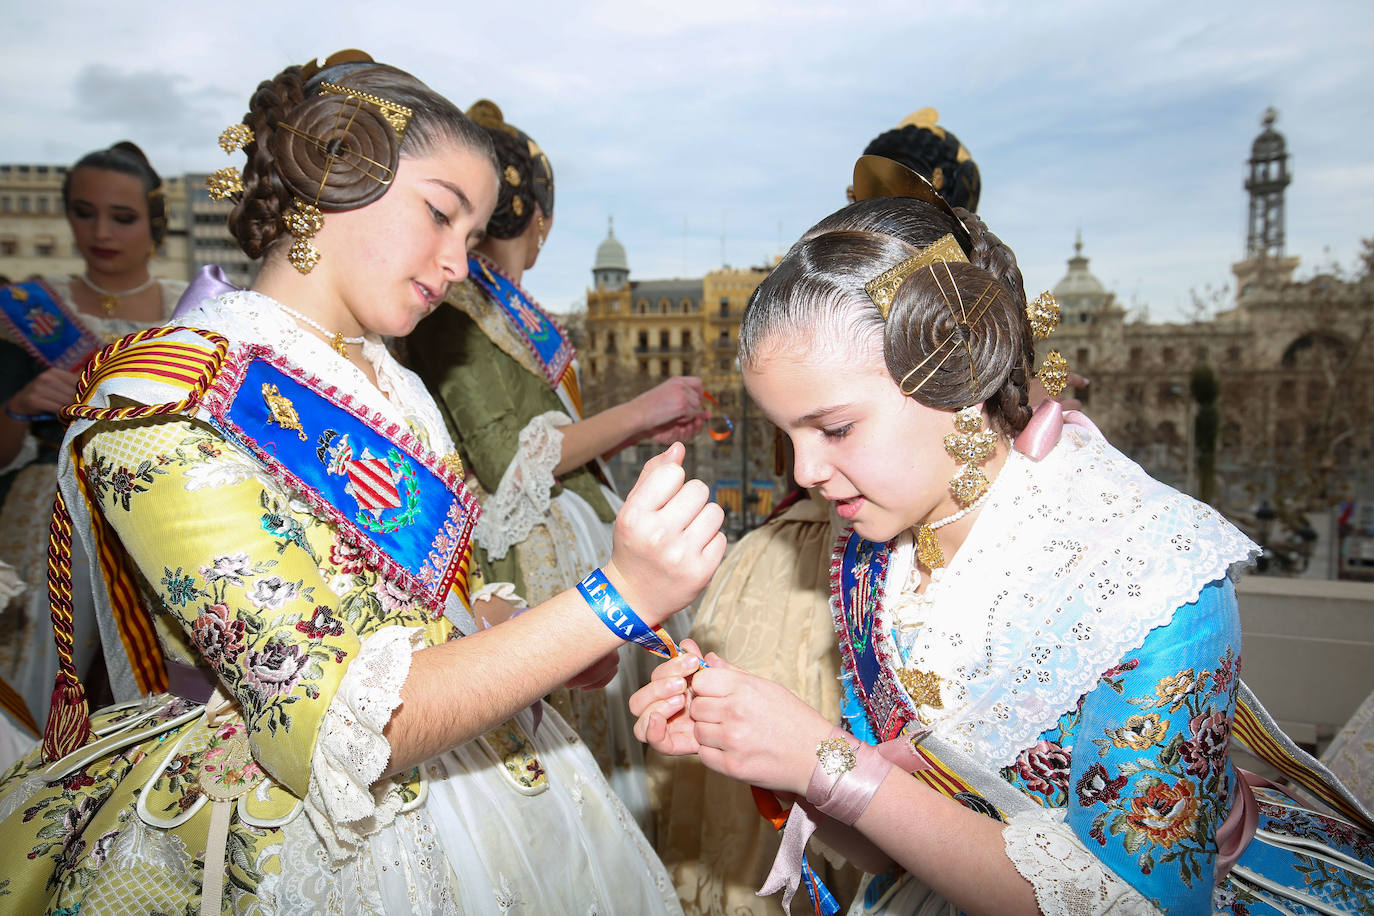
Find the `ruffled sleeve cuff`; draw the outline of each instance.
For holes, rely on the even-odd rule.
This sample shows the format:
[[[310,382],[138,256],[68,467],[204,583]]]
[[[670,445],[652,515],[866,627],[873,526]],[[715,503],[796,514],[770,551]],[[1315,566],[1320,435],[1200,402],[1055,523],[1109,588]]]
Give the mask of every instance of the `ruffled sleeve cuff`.
[[[1003,833],[1006,854],[1019,874],[1031,884],[1040,910],[1046,916],[1157,916],[1161,912],[1137,891],[1108,868],[1081,843],[1068,825],[1048,812],[1029,811],[1013,815]]]
[[[562,457],[563,435],[559,428],[573,422],[564,412],[550,411],[532,418],[519,433],[517,449],[496,490],[484,505],[482,517],[474,531],[474,541],[485,549],[492,560],[502,559],[512,546],[523,541],[534,527],[544,521],[552,499],[551,491],[556,484],[553,472]]]
[[[404,801],[395,784],[387,780],[373,788],[390,761],[391,747],[383,731],[401,700],[401,689],[409,673],[412,653],[424,647],[423,631],[417,628],[387,627],[364,638],[324,715],[312,759],[312,772],[304,806],[333,861],[349,859],[368,836],[391,823]]]
[[[37,440],[31,433],[27,433],[19,450],[9,463],[0,468],[0,475],[8,474],[20,470],[37,459],[38,455],[38,445]]]

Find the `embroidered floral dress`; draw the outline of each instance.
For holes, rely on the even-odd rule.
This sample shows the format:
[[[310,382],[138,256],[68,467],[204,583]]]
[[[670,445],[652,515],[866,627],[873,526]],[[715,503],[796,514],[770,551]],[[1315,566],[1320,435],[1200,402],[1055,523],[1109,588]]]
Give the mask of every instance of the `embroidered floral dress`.
[[[651,850],[573,732],[548,708],[537,730],[530,711],[398,778],[378,781],[391,752],[383,730],[398,704],[413,652],[473,630],[472,618],[453,593],[439,617],[367,561],[301,498],[198,416],[172,415],[150,421],[77,428],[90,498],[150,588],[158,641],[174,673],[178,664],[216,685],[207,705],[166,694],[95,715],[96,742],[47,768],[33,757],[20,762],[0,786],[0,911],[88,913],[217,911],[257,913],[675,912],[671,886]],[[179,320],[243,342],[265,342],[384,423],[396,423],[441,456],[452,449],[438,413],[417,379],[396,364],[377,339],[363,344],[378,386],[258,293],[238,292],[204,304]],[[222,887],[218,901],[201,899],[202,885]]]
[[[51,637],[46,587],[47,533],[56,487],[56,454],[66,427],[56,418],[33,423],[21,453],[0,473],[0,560],[11,564],[27,587],[21,596],[0,606],[0,674],[23,696],[33,716],[40,724],[46,715],[57,669],[57,657]],[[152,324],[80,312],[71,297],[72,276],[44,276],[43,281],[69,313],[76,316],[97,340],[108,343]],[[0,403],[7,400],[47,367],[6,336],[6,329],[0,323]],[[73,595],[76,611],[84,623],[76,651],[77,668],[84,674],[101,644],[86,591],[80,589]],[[179,281],[159,280],[164,317],[170,316],[187,284]]]
[[[533,348],[514,323],[549,319],[540,312],[529,320],[506,314],[472,278],[454,287],[445,303],[420,323],[406,341],[407,359],[435,396],[477,490],[483,494],[483,518],[474,534],[478,560],[489,579],[513,581],[532,605],[574,587],[586,572],[610,559],[612,523],[622,500],[604,481],[609,479],[596,460],[554,478],[562,453],[562,427],[582,419],[576,361],[567,368],[572,377],[553,387]],[[599,691],[557,691],[550,699],[584,738],[617,793],[647,830],[651,818],[642,744],[633,737],[627,697],[648,679],[654,657],[629,645],[621,650],[620,671],[611,683]],[[490,262],[473,257],[469,269],[500,273]],[[675,620],[668,627],[678,638],[680,623]],[[538,307],[516,299],[523,311]]]
[[[1252,778],[1246,785],[1227,757],[1240,687],[1241,635],[1231,572],[1251,556],[1254,547],[1210,509],[1157,483],[1086,426],[1069,424],[1054,449],[1039,462],[1013,451],[965,543],[921,594],[910,535],[883,546],[848,535],[837,548],[834,607],[846,669],[846,724],[857,736],[876,744],[903,721],[932,730],[971,784],[1018,789],[1002,807],[1006,855],[1029,882],[1045,914],[1226,913],[1366,913],[1374,910],[1374,838],[1342,818],[1314,814],[1277,787]],[[851,912],[944,912],[942,901],[908,876],[895,872],[868,880]],[[1258,820],[1252,840],[1236,845],[1240,818]],[[882,673],[874,678],[864,659],[876,659]]]

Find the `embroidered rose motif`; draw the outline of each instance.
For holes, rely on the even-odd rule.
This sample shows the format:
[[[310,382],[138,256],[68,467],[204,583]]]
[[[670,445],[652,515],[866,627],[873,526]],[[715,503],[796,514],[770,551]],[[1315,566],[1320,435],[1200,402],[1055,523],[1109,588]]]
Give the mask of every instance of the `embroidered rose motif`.
[[[1081,805],[1087,807],[1096,804],[1110,804],[1118,800],[1120,791],[1124,788],[1128,780],[1126,776],[1120,776],[1111,780],[1104,765],[1097,763],[1091,766],[1080,778],[1075,787]]]
[[[1214,765],[1219,766],[1225,758],[1228,746],[1231,723],[1225,711],[1194,716],[1190,721],[1191,737],[1182,744],[1180,750],[1187,774],[1205,778]]]
[[[337,539],[330,547],[330,562],[337,568],[339,573],[349,575],[361,573],[366,569],[362,548]]]
[[[1161,679],[1157,684],[1155,690],[1157,699],[1153,705],[1157,708],[1168,707],[1170,712],[1177,712],[1186,701],[1188,696],[1199,684],[1193,668],[1189,668],[1172,676]]]
[[[321,605],[316,607],[310,620],[297,622],[295,629],[307,635],[310,640],[319,640],[329,636],[339,637],[343,632],[343,626],[341,621],[331,615],[331,608]]]
[[[409,593],[399,586],[385,580],[379,580],[374,586],[372,590],[380,602],[384,611],[388,613],[407,608],[413,603],[413,599]]]
[[[261,608],[265,607],[275,611],[281,609],[286,602],[296,597],[299,585],[287,581],[278,576],[272,576],[256,581],[248,596],[255,607]]]
[[[199,571],[209,583],[217,583],[221,582],[237,587],[243,587],[244,579],[252,576],[251,562],[247,553],[238,553],[214,558],[209,566],[202,566]]]
[[[1228,690],[1239,667],[1239,661],[1228,648],[1227,656],[1223,660],[1221,666],[1214,672],[1211,694],[1218,695]]]
[[[260,650],[249,650],[245,660],[244,681],[263,701],[288,694],[298,685],[309,661],[308,656],[301,653],[299,646],[271,640]]]
[[[1159,780],[1150,780],[1144,793],[1131,799],[1126,818],[1131,827],[1144,833],[1156,845],[1170,847],[1193,833],[1198,816],[1199,804],[1194,783],[1186,779],[1179,779],[1172,787]]]
[[[97,869],[103,867],[121,831],[116,829],[108,832],[98,838],[92,850],[88,861],[90,866]]]
[[[1163,740],[1168,730],[1169,723],[1161,720],[1161,715],[1154,713],[1146,715],[1134,715],[1129,717],[1123,727],[1105,732],[1116,747],[1137,750],[1144,750]]]
[[[213,666],[234,662],[244,649],[245,625],[243,621],[231,618],[228,606],[224,602],[211,605],[204,605],[201,613],[193,623],[191,639],[205,660]]]
[[[1020,753],[1014,765],[1030,790],[1052,797],[1060,791],[1067,792],[1071,762],[1071,753],[1053,742],[1041,741]]]

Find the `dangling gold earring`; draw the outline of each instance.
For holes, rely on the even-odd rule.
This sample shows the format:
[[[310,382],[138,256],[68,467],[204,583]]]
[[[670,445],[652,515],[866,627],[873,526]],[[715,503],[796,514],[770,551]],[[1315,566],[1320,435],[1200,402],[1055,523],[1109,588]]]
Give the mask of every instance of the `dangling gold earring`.
[[[987,478],[977,465],[987,461],[995,450],[998,439],[996,432],[983,429],[983,420],[980,408],[975,405],[954,412],[953,419],[956,432],[946,435],[943,441],[946,452],[957,462],[961,462],[962,466],[949,485],[952,496],[961,507],[968,507],[986,493],[990,484]]]
[[[536,213],[537,229],[537,251],[541,251],[545,241],[546,237],[544,226],[545,225],[542,213]]]
[[[309,240],[323,227],[323,216],[317,206],[295,199],[282,218],[286,229],[296,238],[288,252],[288,260],[301,274],[309,274],[320,258],[320,253]]]

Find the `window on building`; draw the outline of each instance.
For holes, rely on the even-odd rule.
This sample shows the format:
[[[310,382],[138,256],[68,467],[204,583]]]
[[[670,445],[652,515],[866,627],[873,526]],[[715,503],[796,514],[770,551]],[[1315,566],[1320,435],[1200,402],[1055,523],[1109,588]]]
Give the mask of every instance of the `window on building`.
[[[659,360],[659,376],[667,376],[671,374],[670,369],[670,364],[668,360]]]
[[[670,332],[666,330],[662,330],[659,334],[659,346],[661,350],[666,350],[670,349]]]
[[[730,302],[728,297],[721,297],[719,304],[719,317],[724,318],[728,318],[730,313]]]
[[[658,305],[660,314],[666,314],[669,310],[671,304],[670,301],[665,298],[660,300]]]
[[[0,254],[11,256],[18,254],[18,244],[17,239],[10,237],[0,238]]]
[[[645,352],[648,348],[648,331],[640,331],[638,334],[638,343],[636,348],[638,352]]]
[[[1232,346],[1227,348],[1227,361],[1231,364],[1239,364],[1242,358],[1242,348],[1238,346]]]
[[[1164,347],[1161,353],[1162,358],[1166,364],[1171,364],[1175,361],[1176,355],[1175,350],[1171,347]]]
[[[50,240],[43,240],[35,243],[35,254],[39,257],[52,257],[55,252],[55,244]]]
[[[1089,364],[1089,349],[1085,347],[1078,347],[1076,353],[1076,368],[1086,368]]]
[[[596,331],[588,330],[588,344],[587,349],[593,352],[596,348]]]
[[[612,331],[607,331],[605,350],[606,354],[615,354],[617,351],[617,339],[615,333]]]
[[[1319,381],[1310,381],[1307,387],[1307,406],[1314,407],[1320,406],[1325,396],[1326,387],[1324,383]]]
[[[642,375],[648,375],[648,360],[639,360],[639,373]]]
[[[683,330],[681,333],[681,345],[683,349],[687,349],[691,347],[691,330]]]
[[[690,361],[683,360],[682,367],[681,371],[683,375],[692,375],[692,365]]]
[[[12,205],[11,196],[5,195],[0,197],[0,212],[4,212],[7,213],[11,211]]]
[[[45,196],[36,197],[37,213],[48,213],[50,202],[49,198]]]
[[[683,298],[679,304],[681,309],[685,314],[694,311],[695,304],[694,301],[689,298]]]
[[[717,359],[717,370],[724,372],[728,371],[731,367],[731,362],[728,357],[721,357]]]
[[[720,332],[718,342],[718,346],[730,346],[730,333],[728,329],[721,329]]]
[[[639,314],[646,314],[648,310],[648,301],[641,299],[637,304],[637,309]]]
[[[1139,367],[1143,362],[1143,348],[1139,347],[1131,347],[1129,353],[1129,365],[1133,368]]]
[[[30,198],[27,196],[19,196],[19,212],[24,213],[30,212]]]

